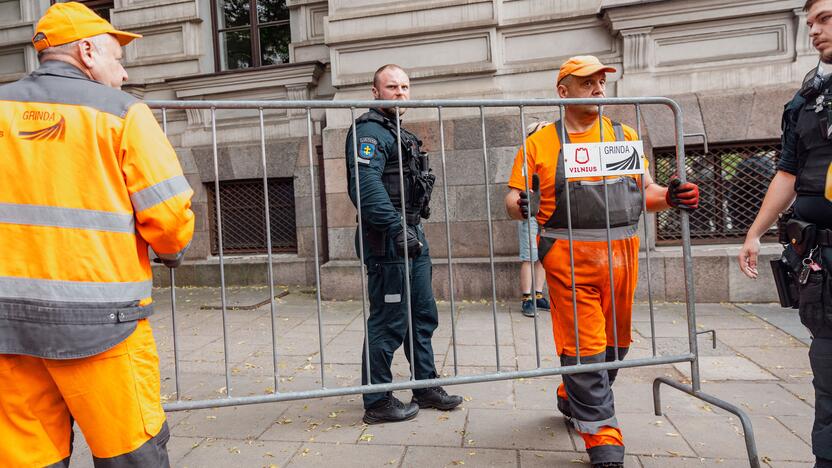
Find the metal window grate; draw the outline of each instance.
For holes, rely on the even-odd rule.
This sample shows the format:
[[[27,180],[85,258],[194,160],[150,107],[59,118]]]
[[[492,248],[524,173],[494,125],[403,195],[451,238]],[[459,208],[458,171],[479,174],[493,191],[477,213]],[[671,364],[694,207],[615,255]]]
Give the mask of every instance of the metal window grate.
[[[267,253],[267,242],[265,226],[265,208],[262,179],[220,181],[220,201],[222,213],[223,233],[223,254],[246,253]],[[295,213],[294,186],[292,178],[270,178],[268,181],[272,252],[277,253],[297,252],[297,239]],[[213,255],[219,254],[214,183],[207,183],[206,187],[208,195],[208,207],[210,227],[211,251]]]
[[[768,142],[711,145],[709,154],[700,147],[686,147],[686,160],[687,178],[700,185],[700,208],[690,215],[691,239],[698,243],[715,243],[743,238],[758,212],[770,182],[775,173],[780,151],[780,141]],[[673,209],[657,214],[657,242],[664,244],[677,244],[681,242],[681,231],[678,214]],[[676,159],[675,148],[655,150],[655,180],[665,186],[676,171]],[[776,228],[772,227],[766,235],[767,239],[776,236]]]

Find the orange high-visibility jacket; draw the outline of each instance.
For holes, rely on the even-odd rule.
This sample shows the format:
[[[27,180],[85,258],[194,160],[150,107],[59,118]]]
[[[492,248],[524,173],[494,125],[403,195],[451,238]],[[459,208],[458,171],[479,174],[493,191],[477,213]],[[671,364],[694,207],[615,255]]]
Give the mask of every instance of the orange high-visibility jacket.
[[[180,259],[191,240],[195,221],[189,204],[193,192],[184,176],[176,155],[149,108],[132,96],[88,79],[80,70],[64,62],[49,61],[23,79],[0,88],[0,353],[38,354],[37,345],[4,336],[3,327],[25,323],[92,325],[134,321],[150,314],[151,275],[147,244],[163,259]]]

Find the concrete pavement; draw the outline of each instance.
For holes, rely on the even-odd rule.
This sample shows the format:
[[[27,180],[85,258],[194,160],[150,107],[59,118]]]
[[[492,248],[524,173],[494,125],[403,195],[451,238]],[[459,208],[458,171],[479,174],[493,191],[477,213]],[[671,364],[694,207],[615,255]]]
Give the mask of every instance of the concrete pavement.
[[[451,412],[423,410],[413,422],[368,426],[362,423],[361,397],[357,395],[321,399],[169,413],[171,463],[185,467],[297,467],[308,466],[369,467],[439,467],[454,466],[557,467],[588,466],[582,441],[555,410],[554,392],[560,376],[453,386],[446,389],[465,396],[463,407]],[[703,390],[745,409],[753,421],[757,444],[765,466],[782,468],[811,467],[810,431],[813,414],[813,393],[807,354],[808,338],[794,311],[785,311],[774,304],[697,304],[699,330],[714,328],[718,334],[714,349],[708,335],[699,336]],[[651,385],[655,376],[668,376],[686,383],[690,365],[676,364],[622,370],[614,387],[617,411],[627,446],[626,467],[747,467],[740,422],[732,415],[669,387],[662,387],[663,417],[653,415]],[[219,304],[219,290],[211,288],[177,288],[177,326],[181,359],[182,399],[222,398],[226,393],[221,311],[209,309]],[[293,288],[276,302],[278,390],[282,392],[321,388],[317,309],[314,293]],[[270,306],[266,305],[250,310],[232,309],[227,314],[229,360],[232,396],[259,395],[274,391]],[[326,386],[331,387],[359,385],[363,330],[361,301],[323,302],[322,307]],[[457,302],[457,371],[462,375],[496,371],[494,320],[491,303]],[[683,303],[656,303],[654,328],[646,304],[638,304],[634,312],[634,342],[628,359],[653,356],[653,327],[657,355],[685,353],[688,345]],[[502,370],[536,368],[534,321],[521,315],[517,301],[496,304],[496,320]],[[160,350],[164,399],[175,399],[169,289],[156,289],[156,312],[152,320]],[[434,338],[437,367],[443,375],[454,375],[454,353],[451,337],[450,304],[443,301],[440,306],[440,327]],[[550,319],[545,311],[537,322],[542,367],[556,366]],[[231,289],[227,298],[231,307],[253,305],[269,297],[263,286]],[[92,466],[88,449],[79,434],[72,466]],[[409,367],[400,350],[393,363],[396,379],[408,379]],[[410,401],[409,392],[397,392],[399,399]]]

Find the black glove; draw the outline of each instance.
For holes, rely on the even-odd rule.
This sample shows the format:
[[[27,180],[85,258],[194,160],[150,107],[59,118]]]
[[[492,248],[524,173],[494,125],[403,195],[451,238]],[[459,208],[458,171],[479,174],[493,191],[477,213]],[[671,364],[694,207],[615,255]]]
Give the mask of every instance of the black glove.
[[[524,191],[520,191],[520,197],[517,202],[517,204],[519,207],[521,215],[523,219],[529,219],[529,196],[528,192]]]
[[[672,207],[688,211],[692,211],[698,209],[699,205],[699,189],[697,185],[690,182],[682,183],[680,179],[674,176],[671,180],[668,186],[668,190],[666,196],[666,202]]]
[[[396,251],[398,256],[403,257],[405,256],[405,243],[407,246],[407,253],[410,259],[417,257],[421,254],[422,244],[419,240],[417,235],[416,228],[412,226],[407,226],[406,230],[401,230],[396,233],[393,238],[396,246]]]

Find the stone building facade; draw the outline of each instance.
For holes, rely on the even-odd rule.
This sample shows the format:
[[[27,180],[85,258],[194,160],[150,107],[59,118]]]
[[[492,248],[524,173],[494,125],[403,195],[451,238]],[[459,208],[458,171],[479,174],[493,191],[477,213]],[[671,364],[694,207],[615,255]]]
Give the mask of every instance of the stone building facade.
[[[781,110],[818,58],[808,39],[802,0],[397,0],[92,0],[88,2],[120,28],[145,35],[126,48],[125,63],[131,78],[126,90],[146,100],[324,100],[369,99],[372,74],[383,63],[398,63],[409,71],[415,99],[516,98],[555,97],[553,81],[560,63],[571,55],[592,54],[619,69],[609,79],[608,96],[669,96],[683,107],[685,133],[705,133],[712,145],[777,144]],[[353,246],[355,212],[346,194],[343,140],[351,115],[345,109],[264,111],[266,173],[291,196],[273,215],[273,221],[291,217],[294,242],[274,257],[278,283],[315,284],[312,205],[316,205],[323,296],[358,297],[360,284]],[[439,184],[446,184],[458,298],[491,297],[491,285],[485,192],[490,194],[498,295],[506,298],[515,293],[517,239],[515,223],[506,218],[501,204],[513,157],[522,140],[517,110],[486,111],[488,177],[486,182],[478,110],[447,110],[444,114],[447,170],[438,172]],[[169,111],[165,115],[169,134],[196,195],[197,231],[187,265],[180,270],[179,282],[218,285],[215,218],[212,214],[214,175],[211,110]],[[223,196],[233,197],[234,184],[255,184],[262,175],[260,123],[258,110],[216,110],[217,171]],[[54,0],[0,0],[0,83],[15,80],[38,66],[30,41],[36,20]],[[696,247],[697,295],[702,300],[771,300],[773,287],[765,280],[750,287],[739,278],[733,259],[735,246]],[[651,247],[655,297],[670,300],[683,298],[678,249],[655,247],[655,234],[643,243]],[[438,184],[434,215],[426,225],[435,261],[435,284],[438,296],[448,296],[444,193]],[[263,253],[242,243],[238,252],[226,255],[228,282],[249,284],[266,282]],[[658,151],[675,144],[671,112],[658,107],[643,107],[643,137],[648,148]],[[410,110],[406,125],[423,137],[437,169],[440,140],[435,110]],[[243,203],[227,216],[225,230],[247,231],[246,217],[257,205]],[[606,113],[635,127],[633,108],[609,108]],[[553,110],[529,110],[526,118],[553,119]],[[307,138],[307,116],[312,128],[312,158]]]

